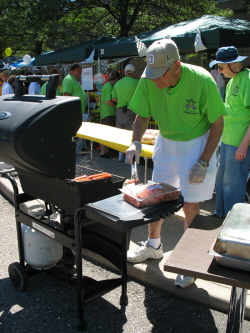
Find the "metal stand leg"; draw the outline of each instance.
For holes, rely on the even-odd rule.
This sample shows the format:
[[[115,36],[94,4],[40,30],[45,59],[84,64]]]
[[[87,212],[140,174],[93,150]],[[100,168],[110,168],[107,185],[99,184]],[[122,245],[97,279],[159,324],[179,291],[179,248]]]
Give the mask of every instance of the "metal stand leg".
[[[93,158],[93,141],[90,141],[91,153],[91,161]]]
[[[146,157],[144,157],[145,162],[144,175],[144,184],[148,183],[147,182],[147,178],[148,166],[148,158]]]
[[[127,233],[125,230],[122,234],[122,261],[121,265],[122,281],[122,294],[120,298],[120,305],[126,306],[128,304],[127,287],[127,246],[126,248],[127,240]]]
[[[76,329],[80,331],[85,329],[86,328],[86,324],[84,319],[83,300],[83,293],[82,272],[82,252],[81,231],[81,226],[79,218],[79,214],[82,209],[78,209],[75,213],[74,220],[75,230],[76,252],[76,259],[77,281],[77,292],[78,314],[78,322],[77,327]]]
[[[230,303],[227,324],[227,328],[226,333],[242,333],[242,329],[244,317],[247,293],[247,289],[238,288],[236,287],[232,287]]]
[[[18,245],[19,257],[19,261],[24,267],[24,251],[22,235],[21,223],[17,221],[17,217],[16,220],[16,226]],[[16,214],[19,209],[19,204],[17,198],[19,192],[17,184],[15,180],[11,175],[7,174],[3,174],[2,177],[8,179],[10,182],[13,188],[13,198],[15,210],[15,212]]]

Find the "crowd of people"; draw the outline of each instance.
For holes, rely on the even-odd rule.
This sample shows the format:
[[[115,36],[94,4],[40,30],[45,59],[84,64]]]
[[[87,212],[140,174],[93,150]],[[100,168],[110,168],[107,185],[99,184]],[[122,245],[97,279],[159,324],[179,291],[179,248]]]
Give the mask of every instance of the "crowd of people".
[[[12,74],[9,75],[7,71],[4,71],[0,73],[0,81],[2,81],[0,96],[1,95],[15,94],[15,79],[16,75]],[[46,94],[46,90],[47,82],[42,82],[41,80],[37,82],[24,82],[24,89],[26,94],[33,95],[44,95]],[[49,72],[49,75],[54,74],[59,74],[59,72],[56,68],[52,68]],[[58,86],[56,93],[57,96],[61,95],[59,87]],[[28,73],[24,76],[28,76],[33,75],[32,73]],[[41,75],[41,73],[37,71],[36,75]]]
[[[250,70],[241,63],[248,57],[239,55],[235,46],[222,47],[217,50],[214,60],[210,62],[211,73],[201,67],[181,62],[177,46],[172,39],[161,39],[148,46],[146,57],[147,65],[139,80],[134,65],[128,63],[124,69],[124,77],[120,77],[120,73],[116,71],[109,72],[108,81],[103,87],[101,98],[101,120],[102,124],[132,131],[132,143],[125,153],[119,153],[117,160],[132,164],[134,159],[139,163],[142,137],[148,127],[149,121],[153,117],[160,131],[154,147],[152,180],[157,183],[164,182],[181,189],[184,200],[184,232],[199,212],[200,202],[212,199],[214,191],[216,191],[216,206],[212,216],[224,219],[235,204],[245,201],[246,188],[250,165],[250,153],[249,149],[250,137]],[[161,230],[164,219],[148,224],[148,238],[140,247],[127,253],[128,262],[136,263],[151,259],[159,259],[163,257],[163,246],[161,242]],[[68,75],[62,81],[63,96],[76,96],[80,98],[84,122],[86,110],[87,97],[79,81],[82,70],[81,64],[71,64]],[[6,72],[1,72],[0,78],[3,82],[2,95],[13,93],[14,75],[8,76]],[[175,282],[176,287],[186,288],[192,285],[196,279],[190,276],[178,275]],[[29,94],[45,94],[46,84],[41,87],[38,82],[32,82],[29,87]],[[105,158],[114,157],[107,147],[101,144],[100,157]],[[217,155],[219,146],[219,166],[217,171]],[[225,88],[223,77],[229,80]],[[51,70],[50,74],[59,73]],[[58,89],[57,94],[61,94]]]

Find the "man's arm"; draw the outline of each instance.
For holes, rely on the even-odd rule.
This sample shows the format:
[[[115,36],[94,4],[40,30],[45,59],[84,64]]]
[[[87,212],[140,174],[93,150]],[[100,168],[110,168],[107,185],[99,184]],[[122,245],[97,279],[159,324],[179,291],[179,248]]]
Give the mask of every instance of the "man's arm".
[[[141,141],[142,137],[146,130],[147,129],[150,117],[145,118],[138,115],[137,115],[134,122],[133,127],[133,132],[132,141]]]
[[[201,155],[199,159],[203,161],[209,162],[215,150],[218,145],[223,129],[223,125],[224,125],[222,117],[219,117],[216,122],[212,123],[211,126],[209,136],[206,144],[202,154]],[[193,167],[191,169],[189,175],[189,182],[192,183],[201,183],[204,181],[206,174],[207,167],[202,166],[200,161],[197,161]]]
[[[71,96],[71,94],[67,92],[64,92],[63,95],[66,96]]]
[[[145,118],[137,115],[135,121],[134,120],[133,131],[132,142],[129,148],[127,149],[126,154],[129,163],[133,165],[134,156],[136,160],[136,163],[139,163],[141,150],[141,139],[147,128],[150,117]]]
[[[209,136],[205,147],[203,152],[201,156],[200,155],[200,160],[208,162],[210,161],[211,157],[216,149],[217,147],[222,134],[224,124],[223,117],[221,116],[213,123],[211,125]]]
[[[108,100],[107,99],[106,104],[112,107],[116,107],[117,103],[118,102],[114,102],[113,100]]]
[[[241,143],[236,151],[235,158],[239,161],[244,160],[242,159],[246,158],[247,153],[249,144],[250,142],[250,126],[249,126],[247,131]]]

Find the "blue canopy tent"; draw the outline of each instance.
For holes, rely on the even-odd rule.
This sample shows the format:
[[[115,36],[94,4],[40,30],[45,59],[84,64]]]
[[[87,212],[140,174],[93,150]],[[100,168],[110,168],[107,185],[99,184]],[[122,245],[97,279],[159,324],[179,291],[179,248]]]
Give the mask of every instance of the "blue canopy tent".
[[[28,64],[27,64],[23,61],[18,62],[14,63],[13,62],[10,66],[17,68],[19,68],[27,66],[33,66],[35,61],[35,57],[33,57],[32,59],[31,57],[31,62]]]

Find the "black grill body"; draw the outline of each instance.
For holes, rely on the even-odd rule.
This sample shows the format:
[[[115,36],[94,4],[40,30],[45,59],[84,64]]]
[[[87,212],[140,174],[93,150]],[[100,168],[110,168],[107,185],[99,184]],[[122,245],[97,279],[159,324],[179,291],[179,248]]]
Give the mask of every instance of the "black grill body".
[[[74,180],[75,176],[96,174],[100,171],[75,165],[75,143],[72,139],[76,134],[82,122],[80,99],[76,97],[56,97],[55,93],[58,82],[58,75],[48,76],[16,77],[15,95],[0,96],[0,160],[13,166],[17,172],[24,193],[19,193],[15,180],[6,170],[1,172],[2,176],[8,178],[13,185],[17,233],[19,253],[19,262],[9,266],[9,275],[15,287],[22,290],[27,288],[28,275],[32,269],[25,262],[21,226],[23,224],[33,228],[47,237],[51,237],[65,248],[62,262],[58,262],[58,267],[63,263],[76,263],[76,279],[70,275],[68,281],[76,281],[77,289],[78,315],[77,330],[82,330],[86,327],[83,311],[83,305],[119,286],[122,286],[120,305],[127,305],[127,259],[126,255],[130,238],[130,231],[134,227],[156,221],[160,218],[173,214],[183,206],[182,196],[175,202],[141,212],[127,202],[118,215],[113,206],[123,204],[123,200],[119,190],[123,184],[124,178],[112,174],[112,178],[81,182]],[[120,270],[121,278],[101,281],[93,281],[89,278],[82,278],[82,248],[88,249],[102,256],[111,262]],[[44,222],[44,218],[36,218],[22,211],[20,205],[35,199],[39,199],[45,201],[46,213],[46,219],[50,218],[52,205],[56,207],[60,215],[61,230],[55,228]],[[38,81],[41,80],[48,81],[46,96],[37,96],[23,95],[23,81]],[[113,212],[107,212],[105,207],[113,207]],[[48,269],[55,277],[63,274],[55,274],[53,269]]]
[[[0,154],[0,159],[14,166],[18,170],[22,170],[50,177],[69,178],[73,178],[75,174],[75,144],[72,139],[81,125],[82,121],[81,119],[80,102],[79,98],[71,97],[58,97],[48,100],[41,96],[26,96],[18,97],[7,95],[7,97],[3,96],[0,97],[0,143],[1,147]]]

